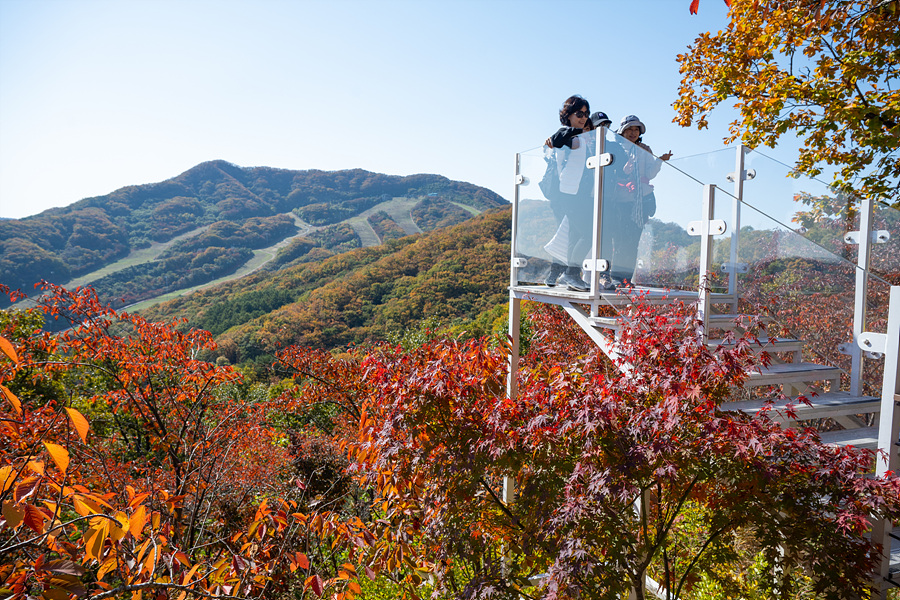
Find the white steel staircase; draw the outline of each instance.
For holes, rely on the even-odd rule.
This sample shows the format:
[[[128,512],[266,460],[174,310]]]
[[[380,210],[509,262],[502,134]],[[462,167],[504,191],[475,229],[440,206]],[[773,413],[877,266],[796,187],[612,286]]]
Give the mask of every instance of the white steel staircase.
[[[665,165],[655,193],[663,215],[643,232],[634,289],[614,291],[603,290],[600,277],[609,266],[604,236],[615,223],[604,223],[604,191],[609,198],[614,183],[604,179],[604,168],[614,160],[605,149],[609,143],[628,143],[602,132],[591,139],[601,160],[587,160],[594,173],[593,239],[590,253],[578,267],[587,274],[590,291],[579,291],[544,284],[549,263],[556,260],[547,248],[559,219],[535,183],[542,178],[546,148],[517,155],[516,192],[514,198],[510,290],[510,330],[513,340],[508,394],[516,395],[520,301],[527,300],[560,305],[607,355],[616,357],[616,340],[624,322],[621,309],[631,303],[635,292],[652,305],[678,301],[696,302],[709,346],[727,343],[724,331],[763,325],[767,331],[759,333],[759,352],[767,351],[771,364],[751,370],[741,397],[719,407],[725,411],[739,411],[753,415],[763,410],[786,427],[815,426],[824,443],[880,450],[885,458],[877,460],[876,474],[899,470],[900,386],[900,286],[889,286],[888,279],[900,284],[900,214],[867,201],[858,202],[855,220],[845,219],[837,240],[820,238],[843,223],[835,219],[823,223],[809,238],[805,230],[788,227],[744,199],[744,182],[756,174],[744,166],[749,150],[738,145],[733,162],[719,176],[734,182],[734,194],[721,192],[714,185],[698,181],[706,172],[715,175],[714,160],[706,160],[697,177],[688,174],[689,169]],[[889,522],[876,523],[871,535],[886,549],[879,572],[871,574],[877,598],[885,598],[889,587],[900,587],[900,537]],[[755,303],[775,297],[772,310],[761,316],[740,314],[750,297]],[[684,206],[685,189],[698,191],[696,205]],[[801,210],[791,203],[796,195],[777,208]],[[681,205],[664,211],[668,197]],[[873,255],[882,271],[872,270]],[[772,405],[773,390],[782,395]],[[771,166],[762,158],[758,168]],[[753,224],[742,229],[742,219]],[[873,225],[895,228],[876,230]]]

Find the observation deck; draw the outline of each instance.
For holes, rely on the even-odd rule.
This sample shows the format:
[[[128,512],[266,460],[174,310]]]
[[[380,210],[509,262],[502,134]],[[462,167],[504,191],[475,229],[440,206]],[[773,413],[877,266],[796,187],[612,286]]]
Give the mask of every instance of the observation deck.
[[[749,383],[720,409],[755,414],[776,394],[812,397],[810,404],[799,404],[794,419],[776,411],[784,426],[817,427],[824,443],[881,450],[874,473],[899,472],[898,436],[900,432],[900,250],[900,212],[879,203],[844,195],[818,180],[793,175],[790,167],[743,145],[665,162],[605,128],[576,137],[579,150],[540,147],[517,154],[513,208],[510,284],[510,330],[513,340],[508,394],[515,396],[521,300],[560,305],[608,356],[617,357],[617,339],[636,293],[649,303],[695,302],[707,344],[721,344],[727,329],[740,329],[753,319],[767,323],[759,344],[772,358],[772,364],[749,373]],[[884,598],[888,588],[900,585],[900,537],[889,522],[871,532],[888,549],[872,582]],[[565,275],[576,277],[584,286],[569,286]],[[559,184],[568,190],[568,198],[560,195]]]

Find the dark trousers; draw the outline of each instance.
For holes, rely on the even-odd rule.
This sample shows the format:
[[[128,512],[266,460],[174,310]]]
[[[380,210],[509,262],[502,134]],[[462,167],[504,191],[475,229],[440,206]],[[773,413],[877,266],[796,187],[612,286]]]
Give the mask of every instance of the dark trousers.
[[[611,259],[610,275],[616,279],[632,281],[636,267],[638,248],[643,228],[634,221],[632,214],[632,204],[628,202],[615,202],[610,206],[604,206],[603,225],[603,258]]]

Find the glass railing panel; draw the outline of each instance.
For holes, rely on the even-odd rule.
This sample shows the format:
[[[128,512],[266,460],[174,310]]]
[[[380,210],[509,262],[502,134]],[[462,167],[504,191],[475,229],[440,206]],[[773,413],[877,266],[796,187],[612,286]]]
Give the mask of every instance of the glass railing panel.
[[[669,164],[698,181],[705,184],[714,184],[722,190],[733,191],[733,183],[729,181],[728,175],[734,171],[736,154],[736,147],[725,147],[718,150],[706,153],[681,157],[676,154],[670,159]]]
[[[736,217],[739,203],[735,197],[717,186],[715,190],[714,203],[714,220],[724,222],[724,233],[711,236],[711,260],[708,273],[708,282],[711,292],[718,294],[724,294],[735,293],[737,284],[736,278],[740,275],[737,232],[735,231],[736,223]]]
[[[840,367],[844,372],[841,381],[841,390],[850,389],[851,358],[847,350],[853,339],[853,316],[857,267],[850,261],[836,254],[750,206],[745,204],[741,208],[741,225],[738,256],[742,272],[738,278],[741,312],[770,315],[774,320],[766,331],[770,338],[783,337],[803,340],[803,360]]]
[[[586,166],[587,158],[595,154],[596,138],[592,133],[579,135],[570,142],[572,146],[555,149],[545,146],[519,154],[519,173],[522,182],[518,187],[518,204],[515,246],[515,255],[528,261],[526,265],[518,270],[518,281],[524,284],[542,284],[560,282],[567,273],[581,278],[583,260],[589,256],[592,245],[594,214],[593,171]]]
[[[879,277],[896,285],[900,285],[900,212],[896,209],[881,203],[874,203],[872,227],[875,238],[874,242],[870,247],[870,271]]]
[[[606,150],[615,157],[613,164],[605,168],[603,192],[604,196],[603,246],[602,257],[611,260],[613,276],[619,278],[633,273],[632,282],[639,287],[679,290],[698,290],[700,238],[688,234],[689,223],[700,219],[703,195],[703,184],[619,135],[609,133]],[[636,235],[637,247],[632,248]],[[617,244],[626,250],[616,250]]]
[[[851,203],[844,195],[837,193],[827,184],[821,180],[794,173],[792,167],[770,157],[760,150],[746,152],[744,168],[755,173],[755,178],[745,182],[743,200],[762,213],[792,229],[798,234],[812,241],[833,253],[856,263],[856,248],[844,243],[844,235],[858,225],[858,220],[855,224],[853,211],[847,211]]]

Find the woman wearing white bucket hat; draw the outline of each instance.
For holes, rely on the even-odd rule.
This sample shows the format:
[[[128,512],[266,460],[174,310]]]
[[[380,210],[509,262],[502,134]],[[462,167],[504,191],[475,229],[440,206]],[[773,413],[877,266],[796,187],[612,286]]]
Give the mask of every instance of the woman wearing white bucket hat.
[[[656,210],[655,197],[650,180],[658,174],[664,161],[669,160],[672,155],[671,150],[658,158],[654,156],[650,147],[641,141],[641,137],[646,131],[646,125],[635,115],[627,115],[621,121],[616,133],[622,138],[619,142],[625,154],[626,163],[621,167],[613,209],[617,215],[613,220],[615,225],[610,231],[613,247],[611,273],[613,283],[623,285],[632,285],[637,261],[637,251],[643,227]]]

